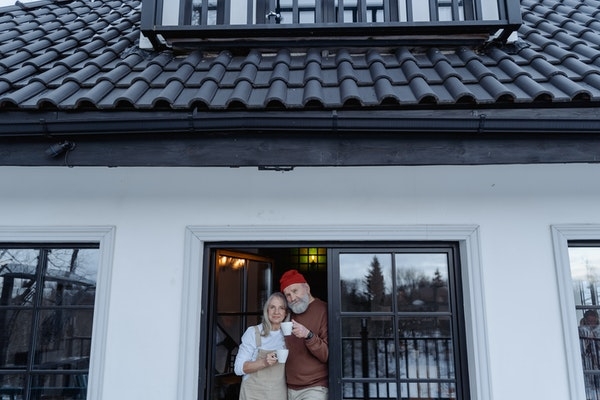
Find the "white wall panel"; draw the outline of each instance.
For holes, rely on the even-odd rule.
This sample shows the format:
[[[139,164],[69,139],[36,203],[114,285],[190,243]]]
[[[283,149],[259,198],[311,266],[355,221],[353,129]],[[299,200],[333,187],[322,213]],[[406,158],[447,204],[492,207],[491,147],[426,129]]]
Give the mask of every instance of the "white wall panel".
[[[178,370],[186,227],[198,225],[340,226],[375,225],[475,225],[479,226],[492,390],[494,399],[568,399],[569,392],[550,226],[557,224],[600,223],[599,165],[571,165],[326,168],[298,168],[289,172],[259,171],[255,168],[38,168],[0,167],[1,201],[0,226],[115,226],[114,254],[107,329],[103,398],[109,399],[177,400]]]

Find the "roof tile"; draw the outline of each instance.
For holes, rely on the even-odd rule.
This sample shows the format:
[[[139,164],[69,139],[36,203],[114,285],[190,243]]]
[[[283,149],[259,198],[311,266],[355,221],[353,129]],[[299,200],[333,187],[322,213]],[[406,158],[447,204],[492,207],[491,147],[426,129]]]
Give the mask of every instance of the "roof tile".
[[[0,8],[0,106],[11,104],[27,110],[51,106],[62,110],[94,106],[100,109],[112,109],[123,106],[141,109],[162,108],[184,109],[197,106],[218,110],[229,108],[261,109],[270,107],[296,109],[308,106],[335,108],[347,106],[375,107],[384,104],[406,105],[511,102],[516,104],[537,102],[600,101],[600,27],[598,2],[594,0],[521,0],[524,23],[519,30],[520,40],[514,47],[490,45],[485,48],[460,47],[439,49],[431,47],[368,48],[362,49],[324,48],[264,50],[252,49],[246,54],[234,55],[227,51],[204,52],[192,50],[180,56],[168,50],[146,54],[135,46],[139,38],[141,0],[66,0],[60,3],[43,1],[26,9],[18,7]]]

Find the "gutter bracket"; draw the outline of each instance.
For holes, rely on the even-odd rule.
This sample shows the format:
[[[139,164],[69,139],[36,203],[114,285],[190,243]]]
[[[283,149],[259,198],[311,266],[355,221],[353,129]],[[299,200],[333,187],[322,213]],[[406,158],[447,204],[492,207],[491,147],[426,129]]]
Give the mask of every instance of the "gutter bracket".
[[[333,110],[332,113],[332,129],[334,133],[337,133],[338,129],[338,115],[336,110]]]
[[[479,133],[483,133],[485,129],[485,126],[486,114],[481,114],[479,118],[479,123],[477,132]]]

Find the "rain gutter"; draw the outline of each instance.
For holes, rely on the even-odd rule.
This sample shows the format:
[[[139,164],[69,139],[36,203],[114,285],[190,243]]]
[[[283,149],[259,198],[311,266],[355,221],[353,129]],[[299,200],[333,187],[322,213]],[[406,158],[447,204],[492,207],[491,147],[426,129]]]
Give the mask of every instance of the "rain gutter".
[[[410,133],[515,134],[547,134],[600,133],[600,113],[597,108],[564,108],[566,109],[482,110],[378,110],[372,111],[352,110],[298,111],[122,111],[115,110],[76,112],[55,111],[42,112],[4,111],[0,118],[0,139],[90,136],[121,136],[182,133],[203,134],[223,134],[241,132],[305,133],[316,132],[339,133],[367,132],[376,133]]]

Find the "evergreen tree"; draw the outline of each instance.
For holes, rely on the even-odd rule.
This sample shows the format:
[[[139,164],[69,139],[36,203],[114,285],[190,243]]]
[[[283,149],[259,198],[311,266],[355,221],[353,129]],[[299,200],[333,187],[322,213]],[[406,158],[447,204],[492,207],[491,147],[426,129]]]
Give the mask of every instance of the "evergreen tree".
[[[378,306],[383,306],[385,298],[385,287],[384,278],[379,260],[375,255],[372,260],[368,274],[366,277],[367,295],[371,304],[371,309],[374,310],[378,308]]]

